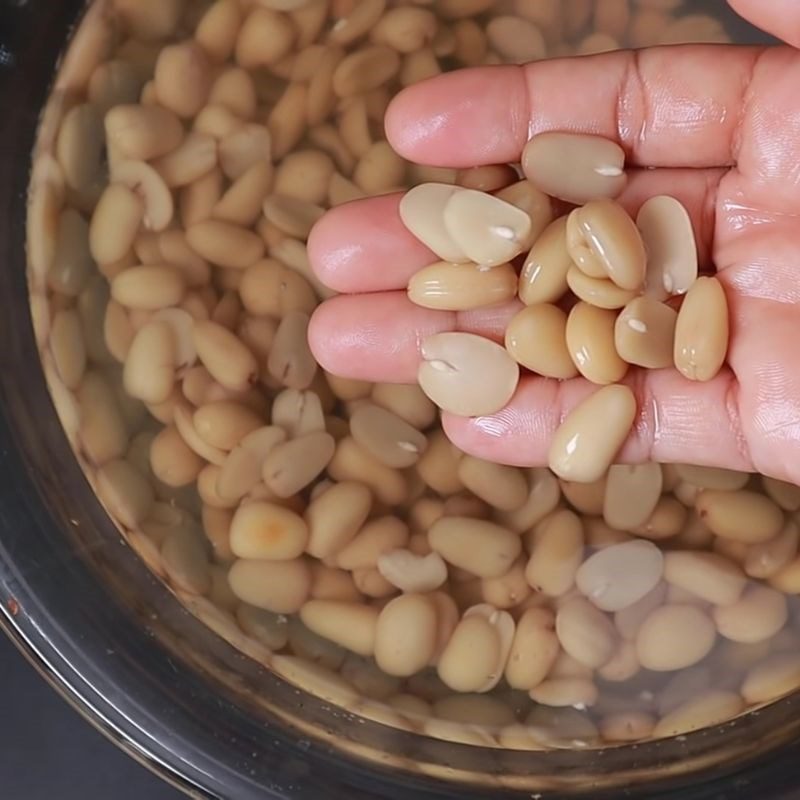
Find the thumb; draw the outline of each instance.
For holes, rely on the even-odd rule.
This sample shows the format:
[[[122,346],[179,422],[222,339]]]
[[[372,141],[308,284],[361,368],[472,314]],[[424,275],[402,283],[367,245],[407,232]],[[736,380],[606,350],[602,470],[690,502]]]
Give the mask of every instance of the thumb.
[[[800,47],[800,4],[795,0],[729,0],[730,6],[744,18],[759,28],[796,47]]]

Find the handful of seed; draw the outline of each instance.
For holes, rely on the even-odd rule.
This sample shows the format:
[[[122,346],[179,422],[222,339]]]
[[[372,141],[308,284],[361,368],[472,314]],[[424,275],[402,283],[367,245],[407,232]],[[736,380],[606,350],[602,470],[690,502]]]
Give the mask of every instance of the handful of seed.
[[[494,166],[471,169],[460,186],[429,183],[411,189],[401,201],[400,214],[406,227],[441,259],[412,276],[407,289],[411,301],[426,308],[461,311],[507,302],[518,296],[525,306],[509,321],[504,346],[470,333],[441,333],[424,340],[418,381],[425,394],[442,409],[463,416],[492,415],[508,404],[516,391],[522,369],[539,376],[562,380],[580,376],[603,387],[571,412],[555,436],[549,454],[549,467],[563,479],[593,483],[608,470],[634,422],[637,406],[632,391],[621,383],[631,366],[647,369],[677,368],[688,380],[709,381],[719,372],[727,355],[729,327],[726,296],[716,277],[698,277],[697,249],[690,216],[678,199],[656,195],[642,205],[635,221],[615,199],[625,189],[624,152],[616,143],[590,135],[546,133],[529,140],[522,157],[523,181],[512,168]],[[513,261],[526,252],[519,276]],[[599,417],[606,421],[601,430],[594,424]]]

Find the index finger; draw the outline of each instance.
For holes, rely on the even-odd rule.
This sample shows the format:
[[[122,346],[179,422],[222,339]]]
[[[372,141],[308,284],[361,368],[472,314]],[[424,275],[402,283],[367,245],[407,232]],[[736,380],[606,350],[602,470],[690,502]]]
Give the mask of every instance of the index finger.
[[[735,163],[736,135],[753,70],[763,48],[702,45],[607,53],[588,57],[538,61],[524,66],[480,67],[446,74],[408,88],[397,96],[387,111],[386,128],[390,143],[404,157],[420,163],[456,168],[495,163],[517,162],[529,137],[545,131],[567,131],[599,135],[619,142],[627,152],[630,163],[648,167],[721,167]]]

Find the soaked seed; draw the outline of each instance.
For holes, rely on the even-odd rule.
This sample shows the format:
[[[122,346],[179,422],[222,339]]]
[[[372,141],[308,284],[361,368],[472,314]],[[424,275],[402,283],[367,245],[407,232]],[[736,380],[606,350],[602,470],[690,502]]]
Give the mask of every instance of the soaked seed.
[[[236,62],[245,69],[252,70],[276,64],[290,52],[295,36],[295,30],[290,19],[284,15],[260,5],[253,9],[244,21],[236,39],[235,50]]]
[[[437,416],[436,408],[416,384],[403,385],[399,384],[376,384],[371,390],[371,399],[378,405],[402,419],[417,430],[424,430],[433,424]]]
[[[592,278],[575,266],[571,266],[566,273],[566,282],[570,290],[581,300],[590,305],[603,309],[613,310],[622,308],[635,299],[635,293],[618,287],[611,280]]]
[[[359,407],[350,419],[350,428],[353,438],[366,450],[385,465],[394,468],[405,468],[415,464],[428,445],[426,437],[398,416],[376,405],[368,403]]]
[[[128,528],[134,528],[146,518],[151,510],[155,499],[152,487],[148,480],[126,460],[113,460],[106,463],[96,471],[96,487],[99,497],[112,517]]]
[[[755,585],[747,587],[739,600],[729,605],[715,607],[712,611],[712,617],[721,636],[733,641],[745,643],[755,643],[768,640],[783,628],[788,618],[788,613],[786,597],[781,593],[765,586]]]
[[[476,576],[486,578],[499,577],[507,572],[521,551],[521,540],[516,534],[491,522],[463,517],[445,517],[435,522],[427,532],[431,548],[445,559],[448,563],[466,570]]]
[[[727,354],[729,330],[728,309],[725,293],[718,279],[711,277],[699,277],[688,291],[678,314],[675,336],[674,355],[675,366],[688,380],[710,381],[720,370]]]
[[[517,292],[518,279],[514,268],[509,264],[503,264],[490,269],[470,264],[457,264],[446,262],[438,262],[422,269],[411,278],[408,285],[408,297],[416,305],[439,310],[462,311],[508,302],[513,299]]]
[[[537,239],[527,257],[520,276],[519,297],[526,305],[557,302],[567,291],[567,274],[573,264],[566,245],[566,237],[567,217],[561,217],[548,225]]]
[[[174,426],[167,426],[156,435],[151,445],[149,463],[156,478],[171,487],[180,487],[188,485],[195,481],[205,463],[194,451],[190,449]]]
[[[646,522],[633,529],[634,533],[643,538],[658,541],[678,536],[683,531],[687,515],[687,508],[675,498],[663,495],[657,502],[652,514]]]
[[[781,508],[768,497],[749,490],[729,492],[708,489],[702,492],[698,497],[695,506],[698,515],[717,536],[746,544],[758,544],[768,541],[778,535],[784,524],[784,514]]]
[[[255,382],[258,374],[258,366],[255,358],[234,334],[221,325],[211,321],[199,320],[194,323],[194,342],[199,359],[215,380],[225,387],[234,391],[244,391]]]
[[[230,547],[235,556],[247,559],[260,559],[274,561],[285,561],[296,559],[305,549],[308,538],[308,528],[302,517],[287,509],[277,505],[265,502],[253,502],[239,507],[232,518],[230,529]]]
[[[307,562],[302,559],[296,559],[288,561],[276,561],[240,559],[233,564],[228,575],[230,586],[232,590],[240,600],[258,608],[277,614],[292,614],[298,612],[306,601],[310,591],[311,575]]]
[[[765,492],[782,508],[786,511],[796,511],[800,510],[800,487],[793,484],[765,476],[761,476],[761,482]]]
[[[661,580],[664,567],[662,552],[651,542],[635,540],[607,547],[591,556],[578,568],[575,578],[577,587],[592,603],[603,611],[616,612],[634,605],[655,588]]]
[[[628,387],[613,385],[601,388],[571,411],[553,437],[549,453],[549,466],[558,476],[568,480],[589,482],[596,480],[606,472],[629,433],[636,415],[636,403],[634,395]],[[595,422],[598,418],[606,421],[602,429],[595,427]]]
[[[407,500],[409,487],[404,474],[386,466],[376,459],[350,436],[346,436],[337,443],[337,450],[328,467],[328,476],[338,481],[353,480],[367,485],[378,500],[389,505],[401,504]]]
[[[556,615],[555,630],[559,641],[566,652],[581,664],[591,668],[599,668],[611,659],[617,643],[617,633],[609,618],[586,600],[578,597],[569,600],[560,607]]]
[[[508,165],[486,165],[461,170],[457,173],[456,184],[460,188],[476,190],[483,192],[494,193],[518,182],[518,177],[516,171]],[[528,182],[522,182],[529,186]]]
[[[687,551],[669,551],[664,558],[664,577],[669,584],[688,591],[716,605],[728,605],[737,601],[744,590],[747,580],[741,569],[728,559],[714,553]]]
[[[386,580],[394,586],[404,592],[428,592],[433,591],[441,587],[447,579],[448,574],[445,562],[437,553],[431,552],[424,555],[418,555],[408,550],[399,549],[384,553],[378,557],[377,569]]]
[[[659,607],[664,603],[667,593],[667,587],[665,583],[660,583],[637,602],[615,613],[614,618],[615,626],[623,638],[627,640],[634,640],[641,626],[653,610]]]
[[[178,116],[168,109],[157,106],[129,105],[118,105],[107,112],[104,123],[108,144],[126,158],[139,161],[148,161],[164,156],[177,148],[184,137],[183,128]]]
[[[655,609],[643,622],[636,636],[636,649],[639,660],[643,668],[655,671],[673,671],[689,667],[701,661],[711,650],[715,642],[716,634],[714,625],[710,618],[700,609],[692,605],[671,604]]]
[[[148,403],[156,404],[164,402],[172,393],[175,381],[175,341],[170,327],[166,322],[153,321],[143,326],[136,334],[132,340],[124,366],[123,379],[125,390],[130,396]]]
[[[92,257],[99,263],[111,263],[122,259],[130,250],[144,216],[144,204],[136,194],[123,185],[113,184],[108,186],[101,196],[92,218],[89,234],[89,244]]]
[[[474,190],[465,189],[451,194],[444,208],[443,219],[446,230],[456,244],[470,260],[480,265],[495,266],[510,261],[522,252],[528,243],[531,227],[530,217],[522,210],[496,197]]]
[[[302,391],[287,389],[278,394],[274,399],[271,412],[273,425],[283,428],[289,437],[293,438],[307,434],[320,432],[325,430],[325,421],[321,402],[318,395],[311,391]]]
[[[247,407],[236,402],[224,400],[204,404],[193,413],[193,424],[196,431],[208,444],[219,449],[230,451],[247,435],[263,426],[261,418]]]
[[[519,509],[509,513],[502,513],[498,515],[498,521],[506,527],[517,532],[522,533],[529,530],[554,510],[559,502],[561,494],[558,482],[548,469],[535,469],[530,471],[529,480],[531,485],[526,503]]]
[[[300,618],[307,627],[316,634],[352,651],[365,656],[370,655],[374,652],[377,622],[379,614],[377,609],[362,604],[320,600],[308,600],[300,610]]]
[[[560,651],[561,646],[553,628],[554,622],[552,612],[543,609],[534,608],[526,610],[518,621],[513,642],[505,669],[505,679],[513,689],[529,691],[542,683],[550,671]]]
[[[523,472],[516,468],[498,464],[471,456],[463,456],[458,465],[458,475],[465,487],[475,495],[500,511],[510,512],[521,508],[528,498],[528,486]]]
[[[81,321],[77,313],[73,310],[61,310],[56,313],[52,322],[50,346],[56,369],[66,389],[75,389],[83,377],[87,363],[87,356],[86,347],[81,329]]]
[[[239,292],[244,306],[251,314],[266,315],[282,319],[288,312],[312,312],[317,302],[313,289],[304,277],[275,260],[268,259],[259,261],[245,271],[239,286]]]
[[[211,80],[209,60],[201,46],[189,40],[181,43],[165,46],[160,52],[155,68],[154,83],[159,103],[184,118],[194,117],[204,106],[208,97]]]
[[[298,311],[289,311],[282,319],[277,329],[267,363],[269,374],[283,386],[300,390],[308,388],[311,384],[318,367],[309,348],[307,334],[309,319],[308,315]]]
[[[384,45],[368,45],[347,55],[338,65],[333,74],[333,90],[339,98],[348,98],[378,88],[395,76],[400,68],[400,58],[395,50]]]
[[[486,617],[479,615],[463,617],[455,628],[439,660],[437,670],[439,676],[448,687],[457,692],[479,692],[493,679],[501,653],[501,645],[499,632]]]
[[[418,379],[421,387],[427,396],[440,407],[452,413],[464,416],[481,416],[496,413],[508,403],[515,391],[519,378],[519,367],[501,346],[489,340],[472,334],[458,333],[443,333],[426,338],[421,347],[422,362],[419,369]]]
[[[720,20],[704,14],[688,14],[673,21],[665,30],[661,32],[658,44],[718,43],[729,43],[730,40]]]
[[[412,234],[444,261],[452,263],[463,263],[470,260],[444,226],[444,208],[459,188],[448,184],[424,183],[410,189],[400,201],[399,212],[402,221]]]
[[[144,311],[154,311],[179,304],[183,298],[186,288],[184,279],[178,271],[168,266],[148,265],[150,266],[136,266],[126,269],[111,280],[111,297],[126,308]]]
[[[486,28],[487,37],[490,45],[502,58],[505,63],[522,64],[542,59],[547,55],[547,49],[545,39],[540,29],[532,22],[526,19],[509,15],[492,17]]]
[[[660,369],[669,367],[672,363],[677,312],[668,306],[648,297],[643,296],[629,302],[617,319],[615,326],[615,343],[617,351],[622,358],[629,363],[650,369]]]
[[[505,340],[506,349],[520,365],[542,376],[563,379],[575,377],[578,373],[566,344],[567,314],[555,305],[541,303],[523,309],[514,316],[506,329]]]
[[[678,476],[681,480],[694,485],[703,489],[710,489],[722,491],[736,491],[744,488],[750,479],[750,473],[724,469],[682,464],[676,464],[675,469]]]
[[[606,483],[603,510],[604,521],[612,528],[627,531],[646,524],[655,510],[661,495],[663,484],[662,467],[655,462],[636,466],[622,465],[614,465],[609,470]]]
[[[562,508],[545,519],[537,530],[530,556],[525,572],[526,580],[533,589],[551,597],[563,596],[573,587],[577,570],[583,558],[584,536],[581,519],[575,513]]]
[[[532,591],[525,577],[525,569],[527,560],[523,554],[515,562],[506,574],[498,578],[482,579],[481,584],[481,592],[484,602],[499,609],[511,609],[517,607],[531,596]]]
[[[797,554],[800,537],[797,525],[794,521],[789,521],[775,538],[763,543],[749,546],[743,565],[746,573],[751,577],[761,579],[773,577],[792,562]]]
[[[212,577],[204,544],[197,532],[190,530],[177,530],[168,535],[161,546],[162,563],[171,583],[178,588],[193,594],[203,595],[210,591],[212,584]]]
[[[656,724],[655,717],[645,712],[629,711],[606,715],[601,720],[599,725],[601,735],[606,741],[619,743],[634,742],[649,738],[652,734]]]
[[[401,520],[393,516],[385,516],[371,520],[343,547],[336,554],[336,566],[346,570],[369,569],[375,568],[379,557],[384,553],[405,547],[408,541],[408,526]]]
[[[190,226],[186,231],[187,242],[192,249],[203,258],[223,268],[244,269],[256,263],[264,254],[264,244],[260,237],[245,228],[220,220],[207,220]]]
[[[591,55],[619,50],[621,45],[618,40],[607,34],[599,32],[586,36],[580,43],[575,55]]]
[[[667,196],[658,196],[649,199],[641,207],[636,221],[646,247],[648,258],[645,293],[657,301],[664,301],[668,296],[685,294],[697,279],[698,265],[697,247],[690,217],[682,204],[674,198]]]
[[[544,706],[559,707],[571,706],[577,708],[591,707],[597,702],[599,694],[597,687],[591,680],[580,678],[549,678],[531,690],[529,694],[532,699]]]
[[[747,674],[741,686],[741,693],[745,701],[749,704],[763,703],[776,699],[797,689],[800,684],[800,656],[793,653],[774,654],[766,660],[753,666]]]
[[[324,432],[315,432],[282,443],[273,448],[263,463],[263,479],[267,486],[279,497],[289,497],[303,490],[317,477],[322,473],[333,456],[336,444],[332,436]]]
[[[311,501],[305,512],[305,517],[310,533],[307,548],[309,554],[318,559],[326,559],[336,554],[350,542],[361,529],[369,514],[372,503],[370,492],[366,486],[353,482],[343,482],[334,485],[325,493]]]
[[[595,307],[584,302],[578,302],[570,311],[565,328],[566,346],[576,367],[584,377],[596,384],[611,384],[623,379],[629,367],[620,357],[615,347],[615,329],[616,315],[611,311]]]
[[[434,654],[437,638],[437,613],[435,605],[427,598],[418,594],[406,594],[389,602],[380,613],[378,618],[375,639],[375,657],[377,665],[387,674],[405,678],[418,672],[427,666]]]
[[[620,288],[637,292],[644,283],[647,257],[641,235],[632,220],[622,206],[611,200],[594,200],[570,213],[567,226],[567,246],[573,260],[578,267],[590,277],[597,279],[607,277]]]
[[[706,693],[688,701],[663,717],[656,725],[651,734],[655,737],[675,736],[726,722],[737,715],[743,710],[744,704],[739,694],[734,692],[715,689],[711,689]]]
[[[252,431],[243,437],[231,451],[222,465],[216,484],[217,493],[224,499],[239,500],[256,486],[261,481],[263,464],[270,452],[287,438],[284,430],[275,426],[265,426]]]
[[[624,151],[616,143],[594,136],[553,132],[532,137],[523,151],[522,166],[526,176],[534,185],[549,195],[571,203],[582,204],[601,198],[611,198],[619,196],[628,181],[624,171],[625,159]]]

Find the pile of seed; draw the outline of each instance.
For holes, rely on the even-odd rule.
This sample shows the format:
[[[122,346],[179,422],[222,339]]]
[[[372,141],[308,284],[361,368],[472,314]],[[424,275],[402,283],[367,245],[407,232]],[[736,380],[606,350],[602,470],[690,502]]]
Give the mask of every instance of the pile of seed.
[[[397,89],[451,68],[681,40],[724,41],[721,23],[662,0],[437,0],[409,3],[372,0],[111,0],[93,5],[67,54],[44,115],[30,184],[28,253],[32,316],[46,375],[60,419],[97,493],[135,550],[212,629],[289,680],[372,719],[446,739],[521,749],[597,745],[683,732],[721,721],[800,686],[795,594],[800,592],[796,488],[767,478],[679,465],[613,466],[578,475],[511,468],[464,455],[445,439],[434,404],[417,385],[368,384],[323,373],[305,341],[310,313],[330,293],[310,271],[304,240],[325,210],[355,198],[434,183],[415,191],[442,210],[432,246],[447,262],[414,279],[411,297],[433,304],[438,283],[465,306],[521,295],[528,306],[509,328],[508,352],[491,342],[485,373],[510,396],[509,365],[560,379],[581,372],[613,390],[625,367],[666,352],[659,320],[675,313],[668,297],[686,292],[676,326],[698,288],[715,284],[695,279],[689,223],[673,200],[653,199],[633,225],[604,195],[616,195],[624,181],[622,157],[605,143],[542,136],[531,143],[524,164],[531,182],[506,165],[458,172],[407,164],[386,143],[381,119]],[[619,224],[630,247],[648,246],[648,272],[607,269],[592,242],[616,239]],[[565,147],[587,158],[568,186],[541,154]],[[426,369],[453,362],[460,351],[446,340],[426,343]],[[582,207],[553,223],[559,196]],[[520,281],[511,262],[532,247]],[[482,225],[463,232],[461,222],[477,215]],[[582,303],[563,309],[568,288]]]
[[[550,132],[530,139],[523,154],[521,168],[527,180],[516,181],[517,171],[500,167],[476,168],[471,177],[485,187],[501,186],[495,193],[444,184],[423,184],[406,193],[399,210],[406,227],[442,260],[414,274],[407,289],[411,301],[428,308],[459,312],[509,301],[518,295],[526,306],[512,318],[505,333],[505,347],[471,333],[445,333],[424,340],[418,379],[423,390],[440,408],[464,416],[491,415],[505,406],[515,394],[522,368],[545,378],[568,379],[579,375],[604,387],[573,410],[556,433],[549,455],[549,467],[563,479],[593,482],[608,470],[634,422],[637,406],[631,390],[619,384],[631,366],[650,369],[675,367],[689,380],[710,381],[724,364],[728,342],[728,311],[724,291],[716,277],[698,277],[698,255],[691,221],[685,208],[674,198],[659,195],[645,202],[634,221],[614,199],[625,188],[624,152],[616,143],[593,136]],[[553,201],[579,206],[556,218]],[[519,279],[512,261],[527,252]]]

